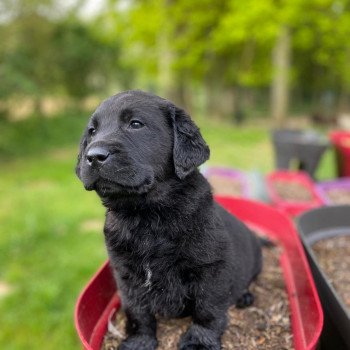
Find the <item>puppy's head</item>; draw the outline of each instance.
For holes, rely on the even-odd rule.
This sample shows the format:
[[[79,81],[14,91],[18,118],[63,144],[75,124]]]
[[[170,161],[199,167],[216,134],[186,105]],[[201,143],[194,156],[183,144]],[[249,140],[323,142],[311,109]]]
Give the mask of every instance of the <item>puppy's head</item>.
[[[209,149],[196,126],[185,112],[170,102],[157,96],[140,91],[128,91],[113,96],[101,103],[90,119],[81,141],[76,172],[87,190],[95,190],[102,197],[116,197],[126,195],[135,195],[148,192],[160,182],[172,176],[183,179],[209,158]]]

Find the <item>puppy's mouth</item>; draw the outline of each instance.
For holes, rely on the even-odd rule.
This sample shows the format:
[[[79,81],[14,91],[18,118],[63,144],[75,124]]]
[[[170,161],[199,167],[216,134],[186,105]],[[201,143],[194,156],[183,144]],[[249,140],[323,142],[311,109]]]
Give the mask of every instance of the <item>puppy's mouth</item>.
[[[95,190],[99,196],[103,198],[108,197],[115,197],[135,195],[146,193],[151,189],[154,183],[154,178],[148,177],[138,184],[132,185],[128,185],[114,181],[108,180],[101,178],[89,185],[84,187],[88,190]]]

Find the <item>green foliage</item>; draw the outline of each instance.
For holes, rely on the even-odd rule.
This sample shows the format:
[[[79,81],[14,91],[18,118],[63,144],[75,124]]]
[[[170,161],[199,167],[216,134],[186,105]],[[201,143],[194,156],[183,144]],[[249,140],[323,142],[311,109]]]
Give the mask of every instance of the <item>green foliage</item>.
[[[8,24],[2,26],[0,33],[0,38],[4,44],[0,50],[1,63],[0,74],[2,82],[0,90],[0,97],[4,97],[15,93],[32,95],[37,96],[50,89],[56,73],[56,67],[53,63],[54,55],[51,46],[47,46],[47,42],[50,41],[53,29],[52,23],[46,18],[35,13],[22,13]],[[52,67],[49,75],[47,71],[48,67]]]
[[[0,128],[2,131],[2,135],[0,139],[0,159],[4,160],[8,160],[19,157],[28,157],[46,152],[56,147],[64,147],[77,141],[82,133],[86,123],[89,114],[76,111],[74,112],[67,112],[63,115],[51,119],[33,117],[22,121],[14,122],[10,122],[0,119]]]
[[[58,82],[64,87],[69,95],[77,98],[86,96],[97,91],[103,91],[109,83],[109,78],[115,73],[119,47],[117,43],[113,45],[105,42],[101,42],[93,33],[91,29],[82,23],[75,20],[70,20],[57,23],[55,27],[52,39],[52,45],[55,50],[55,66],[60,67],[59,74],[60,74]]]
[[[64,93],[77,99],[95,93],[107,93],[112,89],[145,88],[182,102],[191,89],[206,91],[207,96],[222,95],[226,92],[249,89],[258,95],[269,90],[275,70],[271,58],[281,28],[289,28],[292,44],[290,77],[295,97],[313,99],[317,105],[321,96],[330,91],[335,95],[350,96],[350,40],[350,3],[346,0],[299,0],[267,1],[249,0],[242,2],[234,0],[205,1],[191,0],[143,0],[107,1],[101,11],[89,19],[82,19],[80,11],[85,2],[76,0],[69,10],[63,10],[58,2],[51,0],[20,0],[15,2],[4,0],[2,4],[2,20],[0,24],[0,37],[2,44],[0,48],[0,99],[15,95],[31,95],[38,101],[43,95]],[[217,101],[215,109],[221,109]]]
[[[156,76],[162,74],[160,62],[162,56],[169,56],[169,69],[173,72],[173,76],[186,76],[186,80],[194,81],[216,80],[219,85],[256,88],[269,87],[273,72],[271,57],[275,42],[282,26],[286,26],[291,30],[293,51],[292,56],[293,65],[291,75],[295,89],[316,93],[331,89],[335,91],[348,90],[350,69],[348,64],[350,47],[348,38],[350,33],[349,18],[350,14],[348,0],[303,0],[265,1],[251,0],[239,2],[233,0],[207,1],[164,1],[158,0],[148,1],[128,1],[128,6],[121,11],[114,10],[114,16],[119,35],[125,39],[123,43],[127,49],[128,60],[137,66],[140,74],[148,73],[147,77],[156,81]],[[165,46],[161,44],[164,40],[169,44]],[[178,83],[173,78],[173,84]],[[139,60],[140,55],[145,59]]]
[[[60,16],[55,17],[56,6],[49,1],[18,1],[17,7],[13,4],[8,6],[8,15],[11,19],[0,24],[0,37],[2,44],[0,51],[0,78],[2,82],[0,89],[0,98],[4,98],[14,95],[30,95],[37,99],[49,94],[65,93],[78,99],[93,93],[106,91],[115,80],[115,74],[118,68],[119,45],[117,39],[107,43],[99,37],[93,27],[81,21],[74,12],[62,17]]]
[[[350,28],[349,23],[350,17],[350,10],[348,1],[314,1],[314,6],[305,6],[303,10],[302,22],[295,30],[294,40],[297,60],[296,65],[300,69],[295,71],[301,74],[297,77],[304,82],[303,86],[299,85],[304,89],[314,90],[318,91],[334,89],[337,91],[341,90],[346,86],[348,92],[350,68],[348,63],[350,58],[350,44],[348,39],[350,36]]]

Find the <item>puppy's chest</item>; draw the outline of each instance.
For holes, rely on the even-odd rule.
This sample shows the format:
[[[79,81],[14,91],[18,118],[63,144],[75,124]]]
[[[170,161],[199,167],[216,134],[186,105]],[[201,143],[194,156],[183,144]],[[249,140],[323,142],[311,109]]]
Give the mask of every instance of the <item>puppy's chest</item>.
[[[105,227],[105,238],[108,251],[112,258],[117,260],[124,265],[135,265],[134,268],[140,267],[140,265],[152,265],[152,271],[166,268],[165,264],[171,264],[179,257],[181,243],[177,240],[171,239],[168,235],[171,229],[162,224],[155,225],[153,220],[140,220],[140,218],[133,220],[124,220],[112,215],[107,215]],[[151,267],[147,267],[148,272]]]
[[[125,290],[129,299],[133,301],[137,305],[148,305],[154,314],[158,314],[167,317],[177,317],[182,313],[188,303],[188,298],[189,294],[187,286],[181,278],[181,272],[176,264],[171,265],[163,262],[158,263],[155,259],[148,262],[144,262],[140,266],[138,270],[129,270],[129,274],[128,279],[125,283]]]
[[[149,230],[136,228],[127,230],[125,226],[117,225],[109,226],[115,228],[106,232],[106,242],[110,257],[112,263],[116,269],[118,277],[118,283],[126,297],[137,302],[139,304],[149,304],[154,312],[174,316],[178,315],[185,306],[186,302],[186,298],[189,294],[189,288],[191,277],[191,267],[192,263],[184,252],[184,247],[183,242],[170,239],[167,235],[167,232],[156,232]]]
[[[145,288],[148,290],[156,290],[160,292],[169,287],[169,284],[174,284],[180,279],[181,271],[181,264],[178,263],[181,261],[181,255],[175,245],[169,245],[168,243],[165,249],[162,245],[145,243],[140,245],[149,248],[141,249],[139,243],[133,247],[131,243],[128,250],[121,248],[110,251],[110,255],[120,273],[123,280],[135,288]]]
[[[120,282],[120,286],[128,299],[135,305],[148,305],[154,314],[158,314],[169,317],[175,317],[181,314],[185,307],[188,294],[188,286],[183,280],[182,265],[181,258],[176,250],[170,249],[168,251],[158,250],[155,254],[145,255],[136,255],[132,254],[128,256],[124,255],[121,257],[116,253],[116,267]]]
[[[186,285],[182,279],[181,266],[177,260],[177,254],[171,254],[169,253],[165,256],[145,256],[139,259],[131,256],[130,259],[121,258],[117,258],[117,271],[123,291],[130,300],[137,305],[148,305],[154,313],[160,314],[164,316],[171,316],[175,317],[181,313],[185,306],[186,300],[188,293]]]

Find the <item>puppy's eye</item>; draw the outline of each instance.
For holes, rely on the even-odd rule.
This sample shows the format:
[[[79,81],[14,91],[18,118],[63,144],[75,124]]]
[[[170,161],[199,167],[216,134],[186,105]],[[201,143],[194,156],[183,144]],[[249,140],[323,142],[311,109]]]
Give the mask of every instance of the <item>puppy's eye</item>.
[[[132,120],[129,125],[131,127],[129,128],[135,129],[139,129],[143,127],[144,125],[144,124],[137,120]]]
[[[96,129],[94,127],[90,127],[88,130],[89,135],[92,136],[96,134]]]

